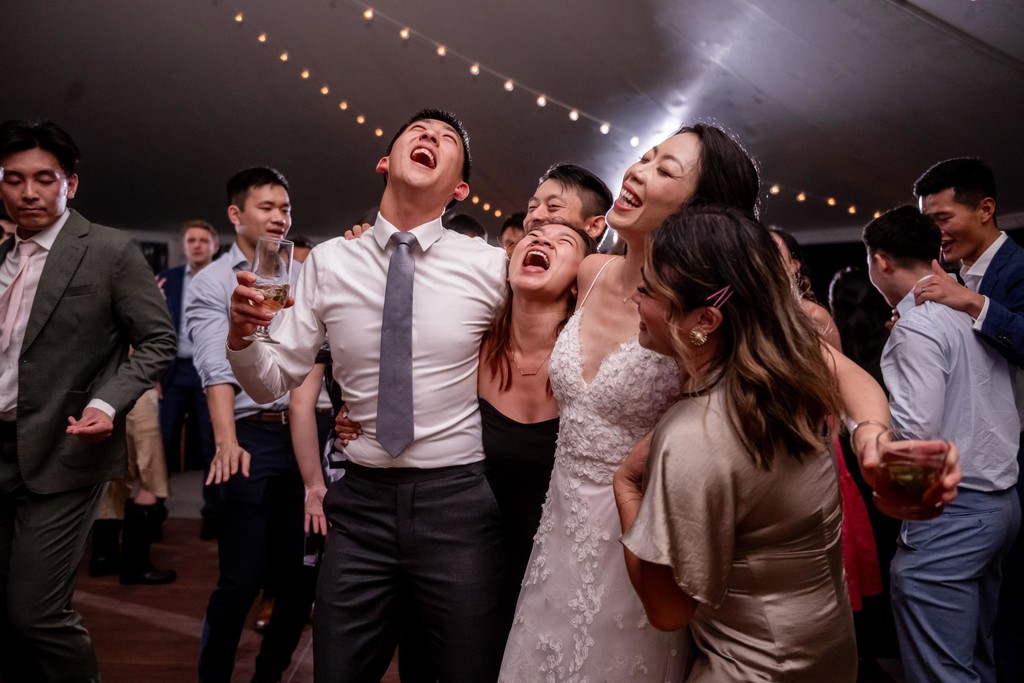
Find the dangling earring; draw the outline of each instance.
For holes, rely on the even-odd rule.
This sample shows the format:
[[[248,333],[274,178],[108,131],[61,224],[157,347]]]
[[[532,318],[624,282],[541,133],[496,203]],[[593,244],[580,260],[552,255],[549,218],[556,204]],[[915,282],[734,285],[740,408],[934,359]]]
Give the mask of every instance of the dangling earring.
[[[708,339],[706,332],[699,326],[694,326],[689,333],[689,340],[692,345],[696,347],[704,346]]]

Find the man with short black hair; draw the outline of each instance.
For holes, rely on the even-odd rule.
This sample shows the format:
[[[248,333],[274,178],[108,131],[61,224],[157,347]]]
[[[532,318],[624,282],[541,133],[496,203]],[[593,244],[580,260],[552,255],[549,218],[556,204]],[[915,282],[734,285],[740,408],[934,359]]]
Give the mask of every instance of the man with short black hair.
[[[974,320],[974,331],[1016,366],[1018,414],[1024,415],[1024,338],[1024,250],[998,228],[996,214],[997,191],[994,172],[978,158],[956,158],[936,163],[917,180],[914,189],[922,211],[935,219],[942,232],[941,255],[948,264],[961,260],[962,287],[950,278],[942,277],[937,263],[932,266],[936,277],[917,288],[918,301],[936,301],[969,314]],[[996,653],[999,679],[1009,681],[1024,680],[1024,537],[1018,537],[1007,559],[995,635]],[[1024,437],[1022,432],[1017,462],[1024,467]],[[1018,481],[1017,492],[1024,506],[1024,482]]]
[[[529,201],[524,227],[527,232],[535,227],[549,223],[552,217],[562,218],[571,225],[587,232],[598,245],[598,253],[620,253],[624,243],[620,244],[616,231],[606,223],[605,216],[612,206],[613,196],[604,182],[593,173],[584,167],[568,163],[555,163],[540,177],[538,187]]]
[[[440,681],[496,681],[504,640],[500,608],[504,555],[499,511],[484,474],[480,414],[476,390],[479,344],[504,296],[505,251],[442,228],[441,217],[446,207],[469,194],[469,137],[454,114],[423,109],[402,126],[375,168],[387,181],[374,228],[358,240],[331,239],[312,250],[295,289],[295,305],[282,312],[275,345],[249,343],[243,338],[266,318],[249,274],[241,274],[233,299],[228,356],[242,386],[261,401],[280,395],[306,376],[327,333],[330,339],[333,373],[347,402],[350,418],[362,424],[362,437],[348,445],[344,476],[332,484],[323,504],[330,526],[322,565],[314,618],[314,677],[324,681],[379,681],[392,658],[399,631],[414,623]]]
[[[0,681],[96,681],[100,679],[91,639],[72,603],[73,582],[104,482],[123,476],[126,470],[125,417],[141,394],[152,386],[175,352],[175,333],[152,272],[137,244],[124,232],[90,222],[66,205],[77,193],[79,149],[69,134],[53,122],[8,121],[0,125],[0,199],[17,226],[16,236],[0,245]]]
[[[890,403],[894,435],[903,439],[946,439],[958,445],[962,478],[955,498],[936,519],[903,522],[897,551],[891,565],[893,608],[904,671],[910,683],[996,681],[992,636],[1002,572],[1001,563],[1020,527],[1020,504],[1013,487],[1019,477],[1016,456],[1020,423],[1014,407],[1010,364],[973,332],[969,315],[932,301],[915,304],[915,290],[935,286],[931,263],[940,243],[940,232],[930,217],[921,214],[916,207],[906,206],[887,212],[863,228],[871,282],[899,315],[884,348],[881,363]]]
[[[206,392],[217,447],[206,483],[214,488],[220,577],[207,606],[200,646],[199,678],[202,683],[227,683],[231,679],[236,653],[247,615],[260,589],[269,584],[275,595],[274,613],[267,626],[256,661],[254,681],[277,681],[288,666],[308,617],[314,587],[304,571],[304,489],[293,449],[287,396],[259,402],[241,390],[224,354],[224,341],[228,334],[231,296],[238,271],[250,270],[259,237],[284,238],[291,225],[291,207],[287,179],[273,168],[257,167],[238,172],[227,182],[228,216],[237,234],[230,251],[197,274],[188,290],[184,326],[194,345],[194,362]]]

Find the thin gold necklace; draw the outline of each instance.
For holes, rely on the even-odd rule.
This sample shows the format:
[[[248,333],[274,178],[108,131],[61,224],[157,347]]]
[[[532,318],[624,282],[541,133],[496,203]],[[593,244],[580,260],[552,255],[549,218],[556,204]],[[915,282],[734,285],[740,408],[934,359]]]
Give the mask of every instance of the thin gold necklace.
[[[533,376],[537,375],[547,362],[554,348],[552,347],[541,362],[533,372],[525,372],[518,363],[515,350],[512,348],[512,360],[521,376]]]

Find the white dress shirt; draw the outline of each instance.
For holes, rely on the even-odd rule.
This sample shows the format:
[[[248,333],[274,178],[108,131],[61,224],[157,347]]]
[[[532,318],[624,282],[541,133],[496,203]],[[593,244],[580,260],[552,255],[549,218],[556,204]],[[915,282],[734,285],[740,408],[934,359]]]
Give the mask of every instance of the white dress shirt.
[[[398,458],[392,458],[375,440],[381,331],[388,264],[395,248],[389,237],[398,230],[379,215],[373,229],[356,241],[337,238],[315,247],[304,263],[294,294],[295,305],[279,314],[280,324],[273,334],[279,345],[254,343],[242,351],[227,351],[238,382],[254,399],[267,401],[300,384],[310,369],[325,334],[329,334],[334,376],[339,383],[352,419],[362,424],[363,434],[345,448],[349,461],[366,466],[431,468],[466,464],[483,459],[477,392],[478,355],[481,340],[504,296],[507,258],[504,250],[442,228],[440,218],[412,229],[420,248],[412,248],[415,261],[413,314],[412,365],[414,440]]]
[[[1014,405],[1010,363],[972,331],[970,315],[933,302],[915,306],[912,289],[897,305],[899,317],[884,347],[881,359],[882,373],[891,396],[890,405],[894,430],[901,438],[920,439],[942,438],[954,442],[959,448],[963,487],[983,491],[1001,491],[1014,486],[1018,475],[1017,455],[1020,424]]]

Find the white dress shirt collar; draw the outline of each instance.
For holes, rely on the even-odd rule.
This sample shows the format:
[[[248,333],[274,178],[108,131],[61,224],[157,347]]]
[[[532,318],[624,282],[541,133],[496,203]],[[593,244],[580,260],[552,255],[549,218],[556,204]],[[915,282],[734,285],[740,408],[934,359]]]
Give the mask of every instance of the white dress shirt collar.
[[[978,291],[981,281],[984,277],[990,264],[999,250],[1008,238],[1005,232],[1000,231],[1000,233],[996,240],[988,247],[973,265],[969,266],[964,265],[959,272],[966,286],[974,291]]]
[[[414,228],[410,231],[416,237],[420,247],[424,252],[442,236],[444,231],[440,215],[437,218]],[[379,213],[372,232],[374,238],[381,249],[385,251],[392,235],[399,230]]]

